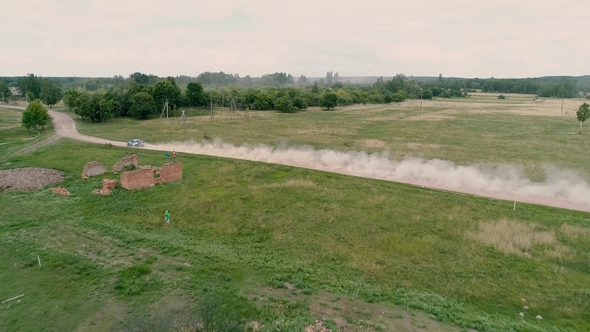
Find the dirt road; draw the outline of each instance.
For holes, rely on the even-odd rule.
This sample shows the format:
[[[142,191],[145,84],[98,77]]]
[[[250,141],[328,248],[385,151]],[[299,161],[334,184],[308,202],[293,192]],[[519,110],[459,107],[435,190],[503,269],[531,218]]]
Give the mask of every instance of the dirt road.
[[[509,190],[495,192],[479,189],[475,186],[454,186],[435,181],[411,178],[391,178],[378,173],[370,173],[359,171],[359,167],[355,168],[336,166],[331,166],[326,163],[309,162],[309,159],[294,158],[290,156],[278,159],[273,156],[269,155],[268,151],[238,147],[225,148],[211,144],[206,146],[199,143],[169,143],[165,144],[147,144],[143,149],[162,151],[174,151],[192,154],[198,154],[278,164],[324,171],[362,177],[378,179],[409,184],[426,188],[455,192],[496,199],[521,202],[555,207],[590,212],[590,198],[581,200],[574,200],[558,196],[550,197],[541,193],[519,193]],[[114,146],[125,147],[126,143],[89,136],[78,133],[73,119],[66,114],[55,111],[48,111],[52,118],[57,135],[82,141],[101,144],[109,143]],[[23,109],[25,107],[9,106],[6,108]],[[579,192],[585,193],[588,189],[583,187]]]

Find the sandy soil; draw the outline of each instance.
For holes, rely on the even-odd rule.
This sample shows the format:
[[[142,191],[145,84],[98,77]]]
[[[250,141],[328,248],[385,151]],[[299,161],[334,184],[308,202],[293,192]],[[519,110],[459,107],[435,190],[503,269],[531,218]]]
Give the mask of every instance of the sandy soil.
[[[590,212],[590,206],[583,206],[562,200],[557,200],[531,196],[523,196],[515,197],[510,194],[493,193],[482,191],[478,191],[471,188],[454,188],[450,190],[434,183],[428,183],[414,179],[404,179],[399,182],[427,188],[456,192],[491,198],[505,200],[522,202],[549,206]],[[58,135],[62,137],[66,137],[87,142],[102,144],[110,143],[115,146],[126,146],[126,142],[121,142],[108,140],[85,135],[78,133],[73,119],[65,114],[54,111],[49,111],[53,121],[54,127]],[[180,152],[211,155],[216,156],[224,156],[223,154],[217,153],[208,153],[205,151],[194,152],[194,150],[183,149],[182,145],[177,147],[176,151]],[[158,145],[146,144],[145,149],[163,151],[167,151],[171,149],[171,145]],[[308,165],[304,165],[296,162],[292,163],[287,162],[282,164],[297,167],[317,169]],[[325,169],[321,168],[321,170],[355,176],[360,176],[357,174],[350,174],[346,171],[340,170]],[[555,113],[554,105],[546,109]],[[373,178],[372,176],[364,176],[366,177]],[[550,101],[555,104],[554,100]],[[250,160],[247,156],[245,159]],[[561,107],[561,100],[559,104]]]

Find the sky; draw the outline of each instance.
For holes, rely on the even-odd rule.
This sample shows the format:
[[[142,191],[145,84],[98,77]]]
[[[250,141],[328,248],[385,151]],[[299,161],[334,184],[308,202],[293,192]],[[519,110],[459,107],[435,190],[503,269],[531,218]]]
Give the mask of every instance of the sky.
[[[557,1],[535,0],[424,0],[402,1],[380,0],[248,0],[172,0],[160,1],[126,0],[12,0],[0,6],[0,76],[20,76],[32,73],[41,76],[64,76],[107,77],[141,72],[160,76],[197,75],[206,71],[255,76],[277,72],[286,72],[295,76],[322,77],[329,71],[338,72],[340,76],[392,76],[401,72],[408,76],[487,77],[534,77],[556,75],[590,75],[589,0],[563,0]]]

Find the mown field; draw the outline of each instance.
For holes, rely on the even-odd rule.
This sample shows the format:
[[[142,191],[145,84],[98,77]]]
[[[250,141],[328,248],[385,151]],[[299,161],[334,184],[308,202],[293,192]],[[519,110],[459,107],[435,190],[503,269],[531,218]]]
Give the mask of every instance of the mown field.
[[[479,94],[470,98],[424,101],[421,113],[419,105],[420,101],[410,100],[400,104],[378,105],[359,105],[340,107],[333,111],[323,111],[316,109],[294,114],[282,114],[274,112],[250,112],[247,118],[245,112],[232,113],[227,109],[216,108],[213,122],[208,110],[187,110],[188,119],[186,125],[182,125],[179,117],[162,120],[156,119],[142,122],[127,118],[115,118],[104,124],[94,124],[89,121],[77,121],[78,130],[84,134],[123,141],[139,138],[151,143],[212,139],[218,138],[238,146],[245,143],[295,146],[308,145],[318,148],[374,152],[387,150],[396,159],[412,156],[434,159],[450,160],[462,165],[473,164],[484,164],[492,166],[511,164],[521,168],[533,180],[542,180],[545,176],[545,166],[550,165],[574,170],[590,181],[590,159],[586,149],[590,142],[590,135],[577,135],[579,126],[574,111],[584,100],[566,100],[563,115],[561,109],[561,100],[550,99],[538,100],[526,95],[509,95],[508,99],[498,100],[497,95]]]

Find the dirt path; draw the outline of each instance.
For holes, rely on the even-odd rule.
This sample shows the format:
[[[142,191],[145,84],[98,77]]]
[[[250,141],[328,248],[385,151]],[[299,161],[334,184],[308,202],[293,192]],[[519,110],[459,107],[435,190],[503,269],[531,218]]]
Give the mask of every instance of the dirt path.
[[[590,212],[590,205],[585,202],[575,202],[560,198],[548,197],[541,195],[516,195],[512,192],[490,192],[468,187],[450,188],[446,185],[441,185],[440,183],[428,182],[418,179],[389,179],[377,174],[362,174],[344,169],[312,164],[307,162],[290,158],[280,161],[264,156],[265,153],[234,153],[202,146],[196,143],[192,146],[172,144],[147,144],[143,149],[162,151],[174,150],[185,153],[207,155],[286,165],[290,166],[313,169],[354,176],[386,180],[394,182],[399,182],[426,188],[462,193],[491,198],[511,201],[515,199],[520,202],[542,205],[581,211]],[[66,114],[55,111],[48,111],[52,118],[54,127],[58,136],[88,142],[102,144],[110,144],[114,146],[125,147],[125,142],[114,141],[81,134],[77,131],[74,120]],[[10,106],[6,108],[24,109],[24,107]],[[242,152],[243,148],[239,147],[235,148]]]

